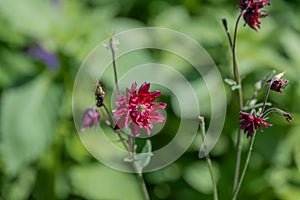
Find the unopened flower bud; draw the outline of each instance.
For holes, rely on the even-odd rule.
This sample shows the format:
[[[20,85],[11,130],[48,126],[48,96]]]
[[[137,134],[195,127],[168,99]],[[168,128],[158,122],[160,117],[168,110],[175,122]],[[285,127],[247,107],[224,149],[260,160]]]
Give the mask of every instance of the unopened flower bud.
[[[283,72],[279,74],[274,77],[272,82],[271,89],[272,90],[273,90],[277,92],[282,93],[282,89],[283,89],[287,86],[289,81],[284,79],[281,79],[281,78],[284,74],[284,72]]]
[[[293,116],[291,114],[287,113],[284,114],[284,115],[287,121],[290,122],[293,120]]]
[[[98,111],[95,109],[89,108],[85,110],[82,123],[81,130],[81,131],[85,131],[86,129],[87,128],[92,127],[96,127],[98,125],[100,117],[100,115]]]

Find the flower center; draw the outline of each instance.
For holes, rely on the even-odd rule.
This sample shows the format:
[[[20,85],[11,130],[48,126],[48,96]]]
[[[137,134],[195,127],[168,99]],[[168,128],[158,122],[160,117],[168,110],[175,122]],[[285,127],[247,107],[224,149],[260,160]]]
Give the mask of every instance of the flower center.
[[[140,113],[144,112],[147,107],[145,104],[140,104],[142,105],[137,105],[137,107],[136,107]]]

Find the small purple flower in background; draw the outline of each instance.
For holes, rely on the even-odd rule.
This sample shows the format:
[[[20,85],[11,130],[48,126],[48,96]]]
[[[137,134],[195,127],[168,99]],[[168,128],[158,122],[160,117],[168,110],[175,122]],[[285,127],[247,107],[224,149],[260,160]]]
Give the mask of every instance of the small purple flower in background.
[[[98,111],[95,109],[89,108],[85,110],[82,123],[81,130],[81,131],[85,131],[86,129],[87,128],[92,127],[96,127],[98,125],[100,117],[100,115]]]
[[[258,117],[256,117],[251,114],[243,112],[240,112],[241,117],[239,119],[241,127],[240,125],[240,127],[243,131],[244,129],[244,133],[247,133],[247,137],[253,137],[253,132],[262,127],[259,125],[264,125],[262,126],[267,127],[271,126],[270,124],[266,122],[262,119]]]
[[[152,102],[157,98],[163,93],[159,91],[149,92],[150,87],[150,83],[143,83],[138,91],[136,91],[137,84],[135,81],[132,85],[131,89],[127,88],[126,91],[126,96],[122,94],[118,94],[118,101],[115,103],[118,107],[114,114],[116,117],[120,117],[115,128],[115,129],[119,129],[129,125],[133,132],[134,136],[140,136],[140,128],[144,128],[149,136],[151,134],[151,130],[153,126],[152,122],[162,122],[164,119],[164,117],[156,111],[163,109],[168,105],[161,102]]]
[[[42,47],[38,45],[33,45],[35,46],[30,47],[27,51],[30,56],[34,59],[38,61],[40,61],[44,63],[47,67],[52,68],[56,70],[58,70],[60,65],[60,63],[58,59],[55,54],[48,52],[42,48]]]
[[[253,29],[257,31],[256,27],[259,28],[261,23],[259,22],[259,18],[263,18],[267,16],[266,11],[264,10],[260,12],[259,9],[260,9],[271,4],[269,0],[260,0],[256,1],[252,0],[240,0],[239,8],[242,10],[243,16],[244,19],[246,24],[247,24]]]

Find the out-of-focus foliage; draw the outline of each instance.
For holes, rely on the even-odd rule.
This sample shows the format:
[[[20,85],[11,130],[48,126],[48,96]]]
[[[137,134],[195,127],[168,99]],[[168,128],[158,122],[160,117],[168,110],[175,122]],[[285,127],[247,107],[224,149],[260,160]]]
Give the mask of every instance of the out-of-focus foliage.
[[[72,119],[71,98],[74,79],[82,61],[97,44],[107,38],[107,33],[113,31],[118,32],[132,28],[148,26],[154,26],[170,28],[188,35],[200,43],[213,58],[224,78],[232,78],[231,60],[227,39],[220,21],[223,18],[227,18],[231,32],[239,11],[236,6],[239,1],[175,0],[155,0],[151,1],[129,0],[120,1],[96,0],[73,1],[53,0],[42,1],[34,0],[20,1],[0,0],[0,105],[0,199],[141,199],[141,193],[137,180],[133,174],[125,174],[106,167],[93,158],[86,150],[80,141]],[[271,6],[267,8],[269,16],[262,20],[262,28],[256,32],[240,24],[237,45],[237,54],[246,97],[251,97],[254,90],[254,84],[272,70],[285,71],[290,83],[282,94],[272,93],[269,102],[292,113],[295,119],[290,125],[274,113],[269,122],[275,125],[258,133],[251,162],[240,193],[240,199],[283,200],[291,200],[300,199],[300,126],[298,121],[300,110],[299,104],[300,92],[299,78],[300,70],[300,1],[271,1]],[[194,144],[181,158],[171,165],[158,171],[145,174],[146,183],[152,199],[212,199],[211,183],[205,161],[197,158],[200,138],[196,138]],[[226,85],[228,112],[223,132],[211,155],[217,176],[220,199],[230,199],[232,187],[235,159],[235,143],[238,126],[238,112],[236,96]],[[121,57],[120,61],[127,67],[145,60],[172,65],[184,75],[192,74],[186,62],[178,63],[171,55],[159,52],[154,59],[149,51]],[[29,53],[29,49],[37,45],[60,61],[57,67],[49,66],[45,60],[32,57]],[[152,141],[154,149],[163,145],[171,136],[167,132],[163,132],[160,140]],[[191,80],[192,85],[200,91],[203,86],[196,80]],[[201,102],[209,101],[209,95],[198,93]],[[200,106],[204,114],[209,113],[210,104]],[[176,124],[178,119],[168,116],[169,124]],[[245,136],[244,141],[244,157],[246,152],[248,141]],[[173,99],[166,99],[170,105]],[[90,80],[93,88],[94,80]]]

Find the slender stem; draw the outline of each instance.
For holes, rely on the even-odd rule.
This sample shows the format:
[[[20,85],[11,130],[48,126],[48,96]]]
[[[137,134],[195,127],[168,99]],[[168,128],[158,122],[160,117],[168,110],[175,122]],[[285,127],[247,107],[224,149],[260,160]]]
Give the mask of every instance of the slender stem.
[[[107,117],[105,112],[102,110],[104,109],[100,109],[101,115],[102,115],[105,122],[108,126],[111,126],[111,123]]]
[[[141,185],[145,200],[150,200],[150,199],[145,182],[143,176],[142,171],[138,165],[136,164],[135,157],[135,140],[134,136],[128,135],[128,142],[129,148],[126,144],[123,138],[117,130],[114,130],[117,134],[124,146],[129,152],[131,157],[133,158],[133,166],[136,172],[137,170],[138,174],[138,178]],[[113,34],[110,34],[109,46],[110,46],[112,56],[112,60],[114,75],[116,89],[118,94],[120,93],[119,84],[118,86],[117,70],[115,56],[116,41],[115,40],[113,37]],[[115,125],[116,124],[111,114],[107,108],[105,104],[103,105],[110,118],[114,124]]]
[[[135,172],[137,172],[138,179],[141,186],[141,187],[144,197],[145,200],[150,200],[149,194],[143,177],[142,169],[137,163],[135,157],[136,153],[135,142],[135,137],[131,135],[128,135],[128,139],[130,142],[130,154],[132,158],[133,162],[133,164],[132,162]]]
[[[116,49],[115,45],[117,45],[113,43],[115,43],[114,39],[115,40],[113,37],[113,33],[112,35],[111,33],[109,43],[111,51],[112,57],[113,68],[114,74],[115,84],[117,92],[118,95],[120,92],[118,83],[117,72],[116,64],[115,55],[115,47]]]
[[[262,82],[261,86],[257,89],[256,90],[253,95],[245,104],[243,108],[245,110],[246,110],[250,109],[249,107],[251,102],[252,101],[257,99],[257,97],[262,90],[263,90],[264,86],[270,82],[269,80],[272,79],[275,73],[275,70],[274,70],[271,72],[266,76],[264,78],[262,81]],[[250,108],[252,109],[255,108],[263,106],[264,103],[260,103]],[[270,104],[266,103],[268,102],[266,100],[265,106]]]
[[[263,113],[262,113],[260,118],[264,118],[265,117],[269,114],[273,112],[279,113],[280,114],[284,116],[289,123],[293,118],[293,116],[289,113],[277,108],[273,107],[274,108],[270,108]]]
[[[128,151],[130,150],[128,146],[127,147],[125,140],[124,142],[124,138],[123,138],[118,130],[114,130],[114,125],[115,127],[116,123],[114,120],[112,115],[108,109],[105,103],[103,101],[103,106],[107,114],[112,122],[113,123],[109,126],[112,128],[119,138],[126,150]]]
[[[249,163],[251,156],[253,148],[254,140],[255,140],[256,132],[254,132],[253,137],[251,139],[248,153],[244,167],[242,172],[241,177],[239,181],[235,190],[234,191],[232,200],[236,200],[238,194],[242,183],[245,175],[248,168]]]
[[[233,67],[234,77],[236,82],[239,87],[238,88],[238,93],[239,105],[241,111],[243,108],[243,94],[242,89],[241,80],[237,63],[236,56],[236,51],[235,53],[237,35],[238,25],[240,20],[244,13],[245,12],[241,12],[241,13],[238,17],[236,22],[235,27],[232,45],[231,47],[232,53],[232,57]],[[237,156],[235,170],[234,180],[233,187],[233,191],[234,191],[237,185],[239,177],[240,167],[241,162],[242,142],[242,133],[241,129],[240,129],[237,136]]]
[[[238,88],[241,88],[241,86],[239,85],[241,81],[239,73],[239,70],[237,65],[236,54],[235,50],[236,46],[237,33],[238,27],[239,22],[243,14],[243,11],[238,17],[236,22],[235,27],[233,39],[232,48],[232,54],[233,66],[234,76],[235,80],[240,87]],[[239,101],[241,107],[243,106],[243,102],[240,100],[243,98],[240,98]],[[238,96],[241,97],[242,97],[242,96]],[[240,95],[240,93],[238,94]]]
[[[113,128],[114,128],[115,123],[116,124],[111,113],[105,103],[103,101],[103,106],[106,112],[109,117],[110,121],[111,119],[110,127]]]
[[[142,190],[145,200],[150,200],[149,194],[144,180],[143,175],[141,172],[138,172],[138,178],[142,188]],[[137,171],[138,171],[140,170],[136,168],[138,167],[134,162],[134,166]]]
[[[241,162],[242,146],[242,131],[240,128],[238,133],[237,140],[237,151],[236,162],[234,178],[233,191],[234,191],[237,186],[238,181],[239,177],[240,167]]]
[[[230,33],[228,28],[226,19],[222,19],[222,22],[226,32],[228,39],[231,50],[233,45]]]
[[[273,79],[272,79],[269,84],[268,88],[265,95],[263,104],[262,108],[261,113],[263,113],[266,105],[267,99],[268,99],[270,90],[273,83]]]
[[[212,163],[210,158],[209,153],[206,156],[206,160],[208,165],[211,178],[213,187],[214,200],[218,200],[217,184],[216,181],[213,170]],[[202,139],[203,142],[205,142],[205,137],[206,133],[205,128],[205,121],[203,116],[199,116],[200,123],[201,127]],[[205,146],[205,143],[204,144]]]

